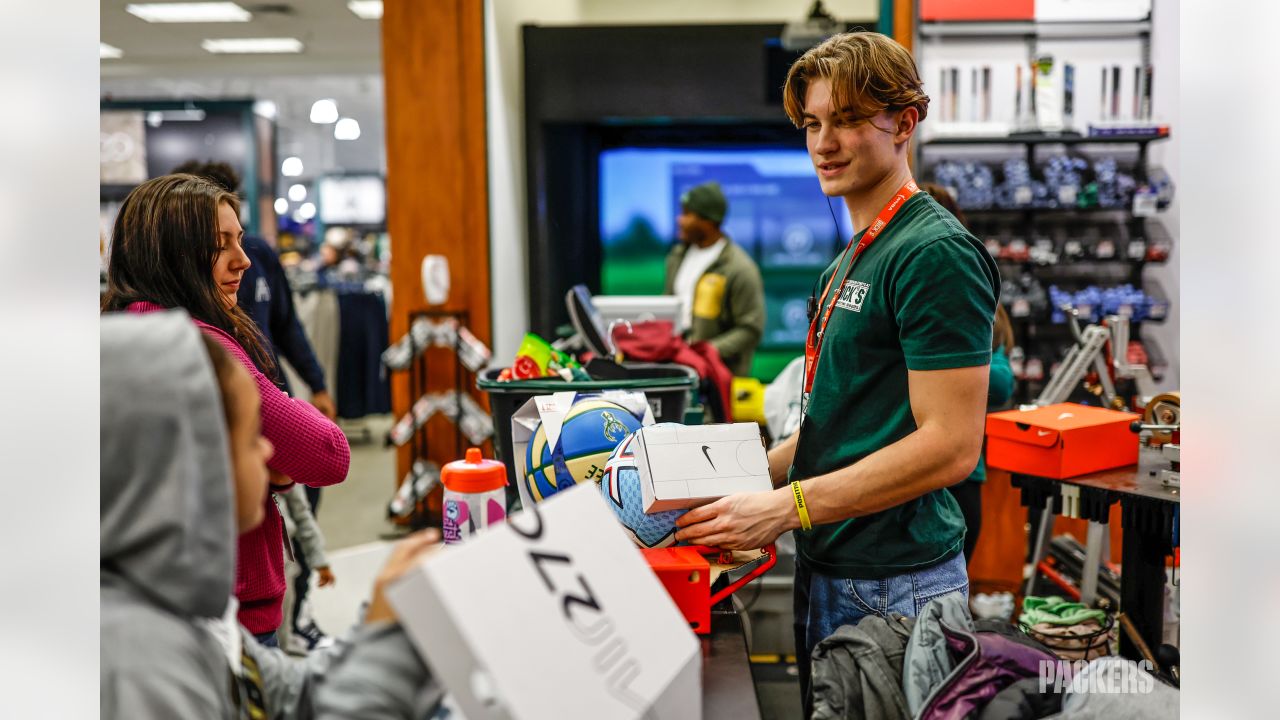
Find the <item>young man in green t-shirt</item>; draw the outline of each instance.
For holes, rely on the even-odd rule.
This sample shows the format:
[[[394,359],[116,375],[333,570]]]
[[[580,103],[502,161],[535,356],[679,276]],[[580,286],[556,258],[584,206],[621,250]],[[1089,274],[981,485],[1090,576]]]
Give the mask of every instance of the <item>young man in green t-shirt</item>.
[[[983,437],[993,319],[1000,281],[995,264],[980,242],[913,182],[908,161],[909,143],[929,103],[910,52],[880,33],[860,32],[838,35],[807,51],[790,69],[783,92],[787,116],[802,129],[824,195],[843,198],[858,234],[822,275],[806,355],[806,392],[801,430],[769,453],[775,491],[730,496],[684,514],[677,539],[733,549],[759,548],[788,530],[797,530],[796,644],[808,714],[808,661],[814,645],[844,624],[855,624],[868,613],[916,615],[932,597],[969,588],[963,556],[964,523],[956,500],[943,489],[964,480],[977,464]]]

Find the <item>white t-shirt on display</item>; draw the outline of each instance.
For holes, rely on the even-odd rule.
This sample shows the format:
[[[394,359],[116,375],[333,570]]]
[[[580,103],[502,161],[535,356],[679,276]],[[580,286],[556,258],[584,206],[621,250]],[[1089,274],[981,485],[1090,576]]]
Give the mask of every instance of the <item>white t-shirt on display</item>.
[[[726,239],[722,236],[713,244],[704,248],[690,244],[678,269],[673,285],[674,293],[681,300],[683,328],[691,327],[695,292],[699,280],[709,267],[718,257],[726,245]]]

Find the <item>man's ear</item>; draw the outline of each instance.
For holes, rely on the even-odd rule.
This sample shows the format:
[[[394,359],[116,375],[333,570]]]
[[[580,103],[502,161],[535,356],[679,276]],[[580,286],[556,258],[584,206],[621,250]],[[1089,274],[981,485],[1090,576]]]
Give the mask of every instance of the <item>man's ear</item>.
[[[902,143],[907,142],[912,136],[918,124],[919,118],[919,112],[917,108],[913,106],[908,106],[902,110],[897,119],[895,130],[895,143]]]

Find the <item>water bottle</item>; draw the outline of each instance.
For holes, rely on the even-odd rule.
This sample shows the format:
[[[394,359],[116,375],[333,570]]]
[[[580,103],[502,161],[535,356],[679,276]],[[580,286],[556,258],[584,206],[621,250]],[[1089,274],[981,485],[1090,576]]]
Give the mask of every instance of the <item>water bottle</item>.
[[[446,544],[461,543],[481,529],[503,521],[506,515],[505,505],[507,478],[505,465],[499,461],[483,459],[479,448],[468,448],[465,459],[446,464],[441,470],[441,480],[444,487],[443,498],[443,537]]]

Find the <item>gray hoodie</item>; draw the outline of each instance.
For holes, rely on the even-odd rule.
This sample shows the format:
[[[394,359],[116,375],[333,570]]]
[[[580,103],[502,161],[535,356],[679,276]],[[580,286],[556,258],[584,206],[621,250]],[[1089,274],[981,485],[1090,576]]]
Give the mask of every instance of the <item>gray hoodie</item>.
[[[100,708],[102,718],[247,718],[260,708],[270,718],[342,717],[420,718],[439,702],[441,692],[397,625],[365,625],[328,651],[297,659],[261,646],[234,621],[233,591],[235,540],[234,501],[228,439],[218,386],[196,327],[181,310],[142,316],[105,316],[101,324]]]

